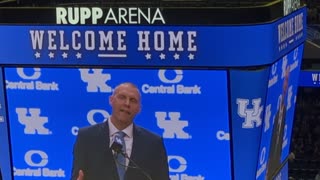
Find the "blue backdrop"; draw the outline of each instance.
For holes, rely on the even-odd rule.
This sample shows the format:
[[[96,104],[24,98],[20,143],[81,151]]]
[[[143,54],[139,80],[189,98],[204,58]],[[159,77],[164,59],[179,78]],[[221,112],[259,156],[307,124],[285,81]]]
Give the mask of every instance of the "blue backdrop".
[[[257,171],[256,175],[257,179],[264,179],[265,177],[270,150],[272,133],[275,126],[275,121],[276,115],[279,110],[280,106],[280,100],[283,99],[286,107],[285,119],[285,124],[284,128],[282,148],[281,157],[281,162],[283,162],[289,153],[292,126],[293,126],[294,111],[295,107],[298,83],[301,61],[303,53],[303,45],[296,48],[287,55],[280,59],[276,62],[270,67],[270,72],[268,84],[268,93],[266,99],[266,107],[264,115],[264,122],[265,122],[261,131],[261,138]],[[288,83],[288,88],[287,93],[283,94],[283,87],[285,74],[285,70],[288,68],[289,70]],[[284,175],[283,173],[282,178],[285,178]]]
[[[164,137],[168,153],[171,179],[181,179],[188,176],[196,176],[208,179],[231,179],[228,104],[226,71],[192,70],[168,70],[164,69],[156,70],[85,69],[37,68],[5,68],[10,130],[16,132],[11,134],[14,174],[16,180],[34,179],[35,175],[39,179],[66,179],[70,178],[73,145],[78,128],[104,121],[110,114],[111,110],[108,104],[108,98],[115,86],[121,82],[130,81],[138,85],[142,93],[142,111],[134,121]],[[209,163],[211,168],[206,168]]]
[[[136,118],[136,123],[140,124],[164,137],[169,156],[170,174],[172,179],[182,179],[190,176],[209,179],[223,178],[230,179],[232,166],[234,171],[234,178],[242,180],[255,175],[260,178],[259,173],[266,157],[260,155],[265,153],[261,148],[268,145],[271,128],[268,132],[264,132],[266,118],[265,109],[274,113],[276,105],[271,97],[278,97],[280,81],[267,89],[270,73],[274,71],[269,66],[295,48],[303,43],[306,37],[306,8],[302,8],[285,17],[267,24],[234,26],[79,26],[10,26],[2,25],[0,29],[0,64],[5,76],[5,87],[8,103],[8,113],[9,121],[0,122],[1,142],[6,145],[4,149],[8,152],[6,132],[7,123],[10,123],[13,163],[15,179],[31,179],[31,177],[57,179],[69,178],[72,155],[72,147],[78,128],[101,122],[109,117],[110,110],[107,99],[116,85],[124,81],[131,81],[137,84],[143,94],[143,112]],[[0,151],[0,156],[5,158],[4,166],[5,176],[10,177],[8,153]],[[114,69],[84,69],[88,67],[111,67]],[[160,67],[182,68],[168,70],[156,69]],[[292,106],[287,115],[287,120],[292,117]],[[42,68],[26,68],[25,64],[31,67],[38,66]],[[207,148],[200,152],[198,146]],[[292,95],[296,87],[292,84]],[[287,55],[289,61],[294,55]],[[293,70],[290,81],[295,75]],[[287,129],[292,127],[287,122]],[[47,68],[52,66],[64,68]],[[206,166],[210,161],[210,169]],[[124,69],[129,67],[138,69]]]

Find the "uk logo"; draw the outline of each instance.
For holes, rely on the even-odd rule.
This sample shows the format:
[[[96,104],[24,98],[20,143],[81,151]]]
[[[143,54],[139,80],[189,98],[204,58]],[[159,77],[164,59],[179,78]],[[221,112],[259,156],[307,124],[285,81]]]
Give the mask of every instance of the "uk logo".
[[[251,105],[252,103],[253,108],[248,108],[249,103],[249,99],[245,99],[237,98],[237,102],[238,108],[237,112],[240,117],[243,118],[244,118],[244,122],[242,124],[242,128],[254,128],[255,126],[258,127],[262,124],[262,120],[261,115],[263,110],[263,106],[261,106],[261,98],[253,99]]]
[[[283,79],[286,75],[287,70],[288,66],[288,59],[287,55],[283,57],[282,66],[282,71],[281,78]]]
[[[185,127],[188,127],[189,123],[187,120],[180,120],[180,116],[181,116],[180,112],[168,112],[168,115],[167,112],[155,112],[155,116],[157,120],[157,123],[158,127],[164,130],[163,134],[163,138],[174,139],[174,138],[181,139],[191,139],[191,136],[186,132],[184,130]],[[167,119],[167,116],[169,116],[169,119]]]
[[[106,73],[102,73],[103,69],[79,69],[81,78],[82,81],[87,83],[87,92],[108,92],[106,93],[112,92],[112,88],[107,84],[107,81],[111,80],[111,75]]]
[[[289,86],[288,90],[287,101],[287,110],[289,110],[291,108],[292,104],[294,104],[294,97],[293,90],[293,86],[291,86],[293,85]],[[293,100],[293,103],[292,102]]]
[[[25,125],[24,132],[26,134],[30,134],[49,135],[53,133],[49,130],[49,129],[44,126],[47,122],[48,124],[48,117],[42,116],[40,116],[41,110],[38,108],[16,108],[16,112],[18,116],[18,121],[23,125]]]
[[[265,119],[264,132],[266,132],[270,127],[271,113],[272,115],[271,109],[272,105],[270,104],[266,106],[265,115]]]

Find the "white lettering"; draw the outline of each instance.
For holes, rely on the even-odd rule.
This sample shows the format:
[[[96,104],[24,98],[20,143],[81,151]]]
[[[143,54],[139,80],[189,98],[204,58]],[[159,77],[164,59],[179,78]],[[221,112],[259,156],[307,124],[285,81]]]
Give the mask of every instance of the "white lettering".
[[[126,31],[101,31],[95,32],[97,31],[88,30],[81,32],[78,30],[72,31],[71,33],[67,33],[63,30],[55,31],[57,30],[50,30],[46,31],[42,30],[30,30],[29,32],[32,43],[32,47],[35,51],[37,49],[42,50],[45,46],[49,50],[75,50],[77,51],[83,49],[90,51],[94,51],[97,47],[101,51],[115,51],[113,50],[122,51],[127,51],[126,38]],[[144,47],[143,42],[140,42],[140,45]],[[149,43],[149,41],[147,38],[145,43]],[[147,48],[142,48],[142,50],[147,50]],[[58,38],[60,42],[58,44]]]
[[[164,49],[164,33],[161,31],[155,31],[154,34],[154,49],[157,51],[163,51]]]
[[[114,8],[110,8],[104,9],[97,7],[87,8],[89,7],[66,7],[68,8],[60,7],[56,7],[56,20],[57,24],[85,24],[89,23],[94,24],[98,24],[100,19],[104,19],[104,23],[107,24],[111,23],[118,24],[140,24],[144,23],[149,24],[164,24],[166,23],[160,10],[160,8],[147,8],[143,9],[135,7],[123,8],[124,7]]]
[[[279,44],[289,39],[296,34],[297,34],[303,30],[303,13],[301,13],[297,15],[296,16],[289,19],[284,22],[279,24],[278,27],[278,42]]]
[[[146,94],[175,94],[175,89],[174,85],[168,86],[162,86],[164,85],[156,86],[152,86],[147,84],[143,84],[142,87],[142,92]]]
[[[43,39],[44,31],[42,30],[38,31],[40,30],[30,30],[30,34],[32,43],[32,47],[34,50],[37,49],[41,50],[42,48],[43,43]]]

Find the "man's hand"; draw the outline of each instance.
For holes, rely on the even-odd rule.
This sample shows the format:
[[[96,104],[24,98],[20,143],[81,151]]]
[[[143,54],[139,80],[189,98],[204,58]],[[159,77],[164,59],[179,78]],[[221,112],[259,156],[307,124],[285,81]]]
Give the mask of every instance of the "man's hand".
[[[79,170],[78,176],[77,180],[84,180],[84,174],[82,170]]]

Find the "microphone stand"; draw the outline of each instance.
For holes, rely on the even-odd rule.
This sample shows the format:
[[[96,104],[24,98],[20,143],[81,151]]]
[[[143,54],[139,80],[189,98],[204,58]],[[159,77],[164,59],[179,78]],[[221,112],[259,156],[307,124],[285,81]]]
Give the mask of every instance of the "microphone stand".
[[[152,180],[151,176],[141,168],[137,165],[138,164],[134,162],[126,153],[121,150],[116,150],[114,149],[115,152],[122,155],[127,159],[128,159],[130,163],[131,161],[134,166],[129,166],[122,164],[117,161],[117,159],[115,159],[115,162],[120,165],[126,167],[130,168],[134,168],[140,170],[140,172],[142,172],[145,177],[147,177],[148,180]]]
[[[271,179],[274,179],[282,169],[287,163],[288,161],[294,159],[294,155],[291,153],[290,153],[283,162],[280,167],[277,168],[275,172],[274,170],[274,173],[272,173]]]

